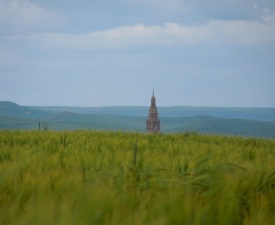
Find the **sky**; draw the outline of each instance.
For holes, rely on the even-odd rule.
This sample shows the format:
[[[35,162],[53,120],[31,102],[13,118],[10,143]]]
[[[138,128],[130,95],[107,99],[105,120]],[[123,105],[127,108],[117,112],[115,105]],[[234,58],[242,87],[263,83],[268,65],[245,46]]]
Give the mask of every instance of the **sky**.
[[[20,105],[33,106],[79,106],[83,107],[104,106],[149,106],[153,88],[158,106],[206,106],[229,107],[275,107],[275,0],[124,0],[0,0],[0,101],[12,101]]]

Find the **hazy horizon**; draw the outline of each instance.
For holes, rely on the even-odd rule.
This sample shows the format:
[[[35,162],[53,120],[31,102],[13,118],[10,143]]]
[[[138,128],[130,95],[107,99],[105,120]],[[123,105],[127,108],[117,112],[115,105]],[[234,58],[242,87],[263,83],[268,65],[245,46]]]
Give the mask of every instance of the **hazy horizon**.
[[[116,0],[104,1],[74,0],[70,1],[16,0],[1,0],[0,8],[0,100],[10,101],[27,106],[66,106],[89,107],[116,106],[149,106],[154,87],[158,106],[248,107],[275,108],[275,2],[270,0],[265,1],[235,0],[207,0],[203,1],[193,0]]]
[[[95,108],[114,107],[144,107],[149,109],[150,108],[150,104],[144,105],[111,105],[93,106],[89,106],[71,105],[22,105],[16,102],[5,100],[0,100],[0,102],[9,102],[14,103],[20,106],[33,107],[62,107],[67,108],[65,107],[80,108]],[[191,107],[198,108],[257,108],[262,109],[260,108],[274,109],[275,107],[245,107],[239,106],[241,107],[231,106],[210,106],[204,105],[206,106],[200,105],[159,105],[157,103],[157,107],[160,108],[167,108],[188,107],[193,108]]]

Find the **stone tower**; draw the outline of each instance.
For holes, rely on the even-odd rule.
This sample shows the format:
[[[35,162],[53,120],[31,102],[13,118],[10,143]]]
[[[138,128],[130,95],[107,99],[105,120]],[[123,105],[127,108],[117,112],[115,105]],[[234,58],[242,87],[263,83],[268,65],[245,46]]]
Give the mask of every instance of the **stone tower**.
[[[160,130],[160,121],[158,117],[158,111],[156,105],[156,99],[154,95],[154,89],[153,91],[153,96],[151,98],[151,105],[149,111],[149,113],[147,121],[147,132],[152,133],[159,132]]]

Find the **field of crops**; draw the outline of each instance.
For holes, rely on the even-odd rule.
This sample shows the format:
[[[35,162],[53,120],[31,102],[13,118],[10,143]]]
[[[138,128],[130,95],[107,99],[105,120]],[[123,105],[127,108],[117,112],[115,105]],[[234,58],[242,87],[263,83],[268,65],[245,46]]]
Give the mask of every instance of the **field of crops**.
[[[133,225],[144,224],[162,225],[167,224],[226,224],[234,225],[243,224],[268,225],[275,224],[275,140],[203,135],[194,133],[172,134],[156,134],[92,131],[0,131],[0,224],[52,225],[59,224],[65,225],[103,224],[114,225],[129,224]]]

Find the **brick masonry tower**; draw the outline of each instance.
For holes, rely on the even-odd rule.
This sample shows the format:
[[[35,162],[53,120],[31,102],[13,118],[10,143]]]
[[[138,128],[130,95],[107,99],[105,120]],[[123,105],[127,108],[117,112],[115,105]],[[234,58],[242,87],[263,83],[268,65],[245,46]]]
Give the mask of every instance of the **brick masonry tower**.
[[[160,130],[160,121],[158,117],[158,111],[156,105],[156,99],[154,95],[154,89],[153,91],[153,96],[151,98],[151,105],[149,111],[149,113],[147,121],[147,132],[152,133],[159,132]]]

